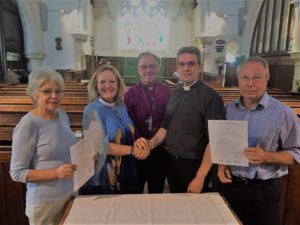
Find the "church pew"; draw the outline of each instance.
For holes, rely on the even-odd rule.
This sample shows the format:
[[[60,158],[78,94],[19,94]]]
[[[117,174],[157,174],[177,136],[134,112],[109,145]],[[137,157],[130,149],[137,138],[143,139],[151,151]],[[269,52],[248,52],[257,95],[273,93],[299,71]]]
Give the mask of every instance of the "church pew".
[[[10,158],[11,154],[11,150],[12,132],[14,127],[25,114],[33,107],[29,98],[25,100],[28,104],[19,105],[13,104],[10,105],[6,103],[0,105],[0,110],[0,181],[0,187],[1,191],[0,196],[0,211],[6,213],[1,213],[0,218],[1,223],[4,222],[7,224],[28,224],[28,221],[24,213],[25,211],[25,199],[26,187],[24,184],[12,181],[9,174]],[[82,114],[84,107],[88,102],[86,97],[83,102],[78,103],[75,99],[67,101],[67,104],[61,106],[67,111],[73,131],[80,130],[81,126]],[[8,145],[3,145],[2,143],[10,144]],[[13,215],[15,216],[8,216]]]
[[[33,109],[34,107],[33,105],[23,104],[15,104],[17,105],[11,104],[0,104],[0,112],[27,112]],[[60,107],[66,111],[66,112],[71,113],[82,113],[84,108],[84,105],[80,105],[72,104],[73,105],[67,104],[69,105],[63,105]]]
[[[31,102],[27,94],[15,96],[13,98],[9,98],[3,95],[3,99],[11,99],[10,103],[3,101],[0,105],[5,105],[4,108],[0,108],[0,139],[1,137],[1,128],[3,128],[3,131],[6,136],[3,137],[4,141],[11,142],[11,136],[13,127],[17,124],[21,117],[27,113],[32,107]],[[5,210],[7,211],[13,208],[23,213],[20,219],[24,218],[24,209],[20,206],[24,205],[25,188],[23,184],[12,182],[8,173],[9,169],[10,154],[11,148],[10,146],[0,146],[0,160],[1,168],[0,175],[2,172],[5,181],[1,183],[1,187],[7,184],[14,185],[9,187],[11,188],[4,187],[3,190],[11,190],[12,193],[24,194],[15,199],[13,194],[9,196],[2,195],[4,200],[0,199],[0,208],[6,206]],[[82,100],[82,103],[86,100],[88,104],[87,96],[77,96],[71,90],[68,95],[64,97],[66,106],[65,107],[69,116],[72,129],[76,128],[80,129],[81,125],[82,111],[85,104],[81,104],[78,99]],[[300,174],[299,166],[297,166],[289,173],[291,174],[281,179],[283,190],[281,198],[281,206],[284,211],[284,216],[288,215],[288,213],[295,213],[296,208],[289,208],[289,202],[296,200],[292,196],[294,187],[290,187],[299,179],[295,176]],[[236,93],[225,95],[224,99],[228,102],[239,97],[239,92],[237,89]],[[291,104],[295,103],[296,108],[299,101],[299,97],[291,100],[286,99],[286,96],[282,96],[283,101],[291,102]],[[9,110],[16,105],[22,105],[19,109],[11,111]],[[13,100],[26,99],[25,102],[20,101],[16,104],[14,104]],[[0,214],[0,222],[10,218],[2,218]],[[24,224],[21,222],[17,221],[11,224]],[[3,113],[2,112],[5,108],[9,108]],[[13,202],[7,203],[11,198]],[[2,100],[1,92],[0,90],[0,97]],[[5,159],[3,163],[2,163],[1,159]],[[1,123],[5,126],[1,127]],[[227,93],[225,91],[221,93]],[[63,103],[61,107],[64,107]],[[289,210],[289,212],[285,211]]]
[[[13,127],[0,127],[0,144],[1,142],[1,141],[5,141],[5,143],[10,143],[12,140]]]
[[[25,214],[25,198],[26,188],[24,184],[12,181],[12,180],[9,174],[10,163],[11,153],[11,146],[0,146],[0,190],[1,188],[0,195],[0,223],[7,224],[28,224],[28,220]]]
[[[8,97],[2,98],[1,96],[0,103],[1,104],[10,104],[14,105],[21,104],[32,105],[32,102],[30,98],[21,98],[11,97],[11,98],[7,96]],[[63,98],[61,104],[62,105],[87,105],[89,102],[87,98],[81,98],[74,97],[70,98]]]
[[[14,127],[27,112],[22,110],[21,112],[17,111],[11,112],[10,111],[6,112],[0,112],[0,126],[12,126]],[[71,126],[72,127],[80,127],[81,125],[82,116],[83,112],[81,111],[77,111],[79,112],[67,112],[67,114],[69,118]]]
[[[12,90],[6,89],[8,90],[1,90],[0,88],[0,96],[11,95],[17,96],[21,96],[28,95],[25,90],[21,90],[17,91],[16,90]],[[64,91],[64,96],[88,96],[87,91]]]
[[[299,118],[300,116],[300,107],[296,108],[292,108],[292,109],[298,116]]]
[[[7,98],[1,98],[0,103],[0,112],[2,113],[6,112],[21,111],[26,112],[30,111],[33,107],[33,106],[30,99],[29,98],[25,98],[23,99],[15,97],[11,98],[5,97]],[[63,98],[61,106],[64,110],[71,113],[72,112],[82,112],[84,108],[84,106],[88,104],[88,102],[86,98],[82,98],[78,99],[74,96],[71,98]],[[278,99],[282,102],[286,104],[292,108],[295,112],[296,114],[300,115],[299,111],[300,103],[299,99],[295,99],[286,98],[282,99]],[[225,96],[227,97],[223,97],[224,103],[226,104],[231,101],[238,98],[236,97],[238,96],[231,97]]]
[[[12,181],[9,174],[9,166],[11,154],[11,146],[0,146],[0,184],[3,190],[0,194],[0,209],[4,208],[8,211],[8,215],[18,215],[19,218],[9,218],[10,220],[14,220],[13,224],[25,224],[26,218],[24,214],[25,210],[25,196],[26,188],[24,184]],[[288,175],[284,176],[280,179],[281,186],[280,207],[282,216],[286,218],[290,217],[294,218],[296,214],[300,216],[299,207],[295,208],[291,208],[291,205],[298,205],[298,200],[294,195],[300,196],[300,188],[296,188],[300,186],[299,178],[300,176],[300,165],[293,165],[295,166],[290,166]],[[0,217],[0,221],[8,220],[8,218],[1,218],[7,216],[2,214]],[[297,224],[296,222],[291,224]],[[289,216],[291,214],[294,216]]]
[[[88,104],[89,100],[87,96],[64,96],[62,100],[62,102],[67,101],[73,101],[75,103],[78,101],[86,101]],[[30,100],[30,97],[27,95],[19,95],[21,96],[10,94],[12,95],[7,95],[3,96],[3,95],[1,96],[0,94],[1,98],[2,99],[6,99],[19,100],[26,99]]]
[[[23,83],[21,84],[9,84],[0,86],[0,90],[1,88],[4,89],[22,89],[26,90],[28,85]],[[73,84],[66,84],[64,87],[64,89],[87,89],[87,85],[83,84],[85,85]]]
[[[3,145],[11,144],[12,140],[12,138],[13,130],[15,126],[10,126],[4,127],[0,126],[0,145],[5,144]],[[70,126],[73,131],[73,132],[80,131],[81,129],[81,123],[77,123],[79,124],[71,124]]]
[[[11,224],[28,224],[28,221],[24,213],[25,211],[25,196],[26,188],[24,184],[12,181],[9,174],[12,134],[13,129],[22,117],[33,107],[30,99],[26,93],[25,88],[22,90],[2,91],[0,87],[0,99],[2,100],[0,108],[0,190],[1,188],[0,197],[0,223]],[[71,127],[74,131],[81,129],[82,111],[83,113],[84,106],[88,104],[88,100],[86,88],[81,91],[75,90],[71,90],[65,91],[65,96],[62,101],[62,108],[67,111],[70,121]]]

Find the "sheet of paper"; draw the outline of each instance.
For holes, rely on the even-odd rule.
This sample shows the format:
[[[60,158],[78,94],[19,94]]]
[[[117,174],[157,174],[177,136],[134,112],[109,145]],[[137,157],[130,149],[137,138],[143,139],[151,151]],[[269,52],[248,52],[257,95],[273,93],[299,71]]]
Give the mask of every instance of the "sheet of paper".
[[[212,162],[218,164],[232,165],[241,166],[249,166],[249,162],[243,154],[243,149],[248,147],[248,121],[241,121],[219,120],[209,120],[208,122],[209,136],[211,151]]]
[[[71,147],[70,151],[71,155],[71,161],[72,163],[77,165],[77,169],[74,173],[74,192],[76,191],[89,180],[90,177],[94,175],[94,164],[93,157],[95,153],[94,149],[95,149],[94,143],[90,141],[86,138],[81,140]]]

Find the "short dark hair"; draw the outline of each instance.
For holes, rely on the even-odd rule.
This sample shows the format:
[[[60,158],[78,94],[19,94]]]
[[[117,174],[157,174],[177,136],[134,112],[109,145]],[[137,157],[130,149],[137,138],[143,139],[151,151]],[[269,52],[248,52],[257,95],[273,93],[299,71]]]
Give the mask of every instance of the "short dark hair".
[[[154,58],[157,62],[158,64],[159,62],[159,58],[153,53],[146,51],[148,52],[143,52],[139,54],[137,61],[137,65],[138,64],[141,58],[144,57],[149,56],[153,56]]]
[[[244,64],[245,65],[247,63],[252,62],[259,63],[265,68],[267,73],[266,74],[267,78],[269,78],[270,77],[269,68],[267,60],[261,57],[257,56],[252,56],[254,57],[250,57],[240,64],[237,69],[237,77],[239,74],[240,70]]]
[[[200,48],[198,48],[194,46],[184,46],[186,47],[181,47],[177,52],[177,59],[176,59],[178,62],[178,57],[182,54],[187,53],[192,54],[197,56],[197,60],[198,64],[201,64],[201,53],[199,49]]]

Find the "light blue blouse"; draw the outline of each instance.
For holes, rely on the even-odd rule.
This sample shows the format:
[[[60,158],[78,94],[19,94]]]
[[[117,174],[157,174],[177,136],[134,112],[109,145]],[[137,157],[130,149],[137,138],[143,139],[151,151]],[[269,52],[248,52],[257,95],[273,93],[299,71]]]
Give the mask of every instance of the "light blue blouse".
[[[39,182],[28,182],[25,180],[30,169],[48,169],[55,168],[66,163],[70,163],[70,147],[77,142],[76,138],[69,126],[69,120],[66,113],[63,110],[59,109],[59,115],[57,119],[50,120],[36,116],[30,112],[25,115],[20,121],[15,128],[13,134],[12,153],[10,169],[10,173],[13,180],[20,182],[27,183],[27,188],[26,201],[29,203],[43,203],[51,201],[61,197],[67,196],[73,192],[73,178],[65,179],[61,179]]]

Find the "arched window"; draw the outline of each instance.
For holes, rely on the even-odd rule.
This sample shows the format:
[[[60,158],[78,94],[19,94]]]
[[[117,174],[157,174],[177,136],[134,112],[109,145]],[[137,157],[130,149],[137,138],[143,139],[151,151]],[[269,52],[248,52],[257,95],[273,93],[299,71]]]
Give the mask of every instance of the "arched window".
[[[166,41],[168,30],[164,0],[123,0],[122,16],[121,16],[119,25],[120,27],[120,38],[119,42],[122,50],[143,50],[147,49],[156,50],[164,50],[166,47]]]

